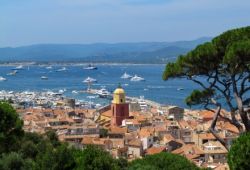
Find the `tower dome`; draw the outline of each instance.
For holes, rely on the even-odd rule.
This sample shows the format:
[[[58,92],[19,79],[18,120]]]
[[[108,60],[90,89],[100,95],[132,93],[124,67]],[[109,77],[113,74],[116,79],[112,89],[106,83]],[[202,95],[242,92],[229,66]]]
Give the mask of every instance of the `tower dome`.
[[[113,93],[113,99],[112,103],[121,104],[121,103],[125,103],[126,102],[125,97],[125,92],[123,88],[122,88],[120,84],[115,91]]]

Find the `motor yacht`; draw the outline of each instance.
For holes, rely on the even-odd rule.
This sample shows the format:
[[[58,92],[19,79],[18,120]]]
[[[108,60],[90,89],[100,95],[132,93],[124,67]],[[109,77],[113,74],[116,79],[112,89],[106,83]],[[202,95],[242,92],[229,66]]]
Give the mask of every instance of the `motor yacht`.
[[[23,65],[20,65],[16,67],[11,70],[22,70],[23,69]]]
[[[0,81],[6,81],[7,79],[1,76],[0,77]]]
[[[139,76],[135,75],[129,80],[132,81],[145,81],[145,79]]]
[[[59,72],[66,71],[67,70],[66,67],[62,67],[62,68],[55,71]]]
[[[11,72],[6,75],[11,76],[17,75],[15,74],[19,71],[15,70]]]
[[[52,69],[52,66],[47,66],[46,69]]]
[[[111,93],[105,88],[103,87],[95,93],[98,95],[99,95],[100,98],[106,98],[111,97]]]
[[[41,76],[41,79],[44,80],[48,80],[48,77],[45,76]]]
[[[96,70],[98,68],[90,64],[88,66],[83,68],[83,69],[88,70]]]

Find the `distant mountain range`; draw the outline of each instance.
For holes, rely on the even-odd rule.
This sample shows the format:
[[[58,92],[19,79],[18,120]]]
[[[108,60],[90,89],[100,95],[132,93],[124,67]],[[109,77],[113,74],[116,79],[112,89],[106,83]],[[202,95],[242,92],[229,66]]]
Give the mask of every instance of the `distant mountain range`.
[[[116,63],[164,63],[175,60],[180,54],[184,54],[186,53],[200,44],[211,40],[213,38],[207,37],[189,41],[165,42],[151,42],[129,43],[118,43],[112,44],[106,43],[84,44],[40,44],[36,45],[24,46],[12,48],[13,47],[0,48],[0,62],[64,62],[89,62],[93,63],[97,62]]]

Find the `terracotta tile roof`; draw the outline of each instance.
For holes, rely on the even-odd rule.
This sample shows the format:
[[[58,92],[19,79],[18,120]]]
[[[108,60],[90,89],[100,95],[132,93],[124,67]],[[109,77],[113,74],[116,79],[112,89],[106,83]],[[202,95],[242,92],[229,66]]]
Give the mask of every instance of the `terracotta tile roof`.
[[[163,126],[155,126],[154,128],[155,132],[160,132],[168,130],[167,129],[165,125],[161,125]]]
[[[123,134],[127,133],[127,128],[126,127],[124,128],[119,127],[115,126],[111,126],[109,130],[109,133],[118,134]]]
[[[136,117],[137,116],[141,113],[139,112],[130,112],[129,115],[132,116]]]
[[[188,144],[184,145],[180,148],[179,148],[171,152],[175,154],[180,154],[185,156],[186,155],[190,154],[195,155],[199,155],[204,154],[203,150],[200,149],[200,148],[193,144]]]
[[[219,121],[218,123],[217,121],[217,126],[223,130],[227,130],[233,133],[239,134],[239,129],[235,126],[229,122]]]
[[[188,129],[186,128],[190,129],[191,129],[191,128],[187,121],[183,120],[179,120],[181,121],[178,121],[180,128],[184,129]]]
[[[208,140],[211,139],[209,140],[213,139],[216,139],[214,135],[211,133],[200,133],[202,134],[198,134],[198,137],[202,139]]]
[[[140,129],[138,133],[141,138],[152,136],[153,136],[154,132],[154,128],[150,127],[150,128],[143,127],[145,128]]]
[[[111,118],[112,116],[112,110],[108,110],[102,113],[100,114],[103,116]]]
[[[82,144],[87,145],[104,145],[108,142],[112,142],[112,141],[106,138],[101,138],[88,136],[84,136],[81,142]]]
[[[214,113],[214,112],[206,110],[201,110],[203,111],[199,112],[199,115],[204,119],[213,119]]]
[[[158,147],[152,147],[146,150],[146,154],[149,155],[151,155],[159,153],[166,151],[166,147],[162,146]]]
[[[170,134],[165,134],[163,137],[164,142],[168,143],[169,142],[173,140],[175,140],[175,138]]]
[[[128,142],[128,144],[129,146],[140,147],[142,146],[142,144],[140,140],[138,139],[134,139]]]

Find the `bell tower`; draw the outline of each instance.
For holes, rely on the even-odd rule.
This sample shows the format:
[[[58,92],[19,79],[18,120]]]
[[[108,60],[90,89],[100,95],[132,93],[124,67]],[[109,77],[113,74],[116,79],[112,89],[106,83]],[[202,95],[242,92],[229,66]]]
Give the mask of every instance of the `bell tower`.
[[[130,104],[126,103],[126,99],[125,92],[121,86],[120,84],[115,91],[113,93],[113,98],[111,106],[112,111],[112,115],[111,124],[113,126],[119,126],[121,125],[123,120],[129,118],[129,105]]]

